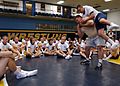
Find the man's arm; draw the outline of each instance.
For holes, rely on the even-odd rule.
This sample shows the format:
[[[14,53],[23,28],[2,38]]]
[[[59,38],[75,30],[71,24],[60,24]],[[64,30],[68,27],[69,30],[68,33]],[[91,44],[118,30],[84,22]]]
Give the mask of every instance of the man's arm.
[[[0,58],[10,58],[14,59],[13,53],[10,51],[1,51],[0,54]]]
[[[18,56],[19,58],[20,56],[20,52],[15,50],[16,49],[11,48],[10,49],[12,52],[17,54]]]
[[[89,16],[85,18],[85,21],[91,20],[92,19],[93,20],[95,16],[93,12],[91,12]]]
[[[93,20],[95,16],[93,12],[91,12],[89,16],[85,17],[82,22],[83,23],[85,23],[90,20]]]
[[[94,23],[93,20],[90,20],[88,21],[84,24],[80,23],[79,26],[82,27],[94,27]]]
[[[82,38],[84,34],[81,30],[81,28],[79,24],[77,26],[78,35],[81,39]]]

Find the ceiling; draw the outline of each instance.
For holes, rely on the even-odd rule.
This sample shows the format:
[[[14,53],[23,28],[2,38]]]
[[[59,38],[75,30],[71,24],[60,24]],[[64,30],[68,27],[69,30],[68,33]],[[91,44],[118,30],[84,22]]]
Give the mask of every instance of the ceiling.
[[[63,5],[75,7],[79,4],[84,5],[90,5],[96,8],[96,9],[101,11],[105,9],[109,9],[113,12],[114,11],[120,11],[120,0],[113,0],[109,2],[105,2],[104,0],[64,0],[65,2],[65,3],[61,5]],[[55,4],[60,0],[28,0],[31,1],[36,1],[50,3]],[[20,0],[0,0],[1,1],[22,1]]]
[[[110,9],[112,11],[118,11],[119,10],[120,12],[120,0],[113,0],[109,2],[105,2],[104,0],[65,0],[65,3],[61,5],[64,5],[76,7],[78,4],[85,5],[90,5],[101,11],[102,10],[106,9]],[[45,2],[50,3],[56,4],[57,2],[58,1],[60,0],[34,0],[35,1]]]

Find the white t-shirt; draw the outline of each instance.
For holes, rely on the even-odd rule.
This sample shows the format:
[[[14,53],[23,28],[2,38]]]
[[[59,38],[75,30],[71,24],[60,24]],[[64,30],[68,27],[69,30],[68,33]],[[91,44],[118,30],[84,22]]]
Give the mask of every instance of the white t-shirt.
[[[81,48],[85,48],[86,45],[84,40],[82,40],[80,46]]]
[[[60,44],[59,42],[57,47],[59,47],[57,48],[63,51],[67,51],[68,47],[69,49],[69,44],[66,43],[66,41],[63,45],[60,41]]]
[[[22,45],[22,42],[15,43],[14,41],[10,44],[14,45],[14,44],[18,46]]]
[[[32,45],[30,42],[28,45],[28,48],[30,48],[31,52],[33,53],[35,50],[37,46],[37,44],[35,43]],[[28,49],[26,50],[28,51]]]
[[[46,46],[49,50],[53,50],[53,47],[55,47],[55,44],[50,45],[49,42]]]
[[[92,13],[90,12],[93,12],[95,16],[94,20],[98,14],[99,12],[100,14],[100,12],[93,8],[93,7],[85,5],[85,6],[82,7],[85,8],[85,13],[83,14],[83,18],[88,16]]]
[[[13,48],[8,42],[5,46],[1,41],[0,46],[1,51],[2,50],[6,49],[10,49]]]

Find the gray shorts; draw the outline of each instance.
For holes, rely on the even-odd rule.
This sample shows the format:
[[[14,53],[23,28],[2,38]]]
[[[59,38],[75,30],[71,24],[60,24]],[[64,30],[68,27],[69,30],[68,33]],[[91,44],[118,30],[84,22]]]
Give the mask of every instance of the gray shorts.
[[[99,46],[105,46],[105,40],[98,36],[94,36],[96,37],[90,37],[86,39],[86,46],[96,47]]]

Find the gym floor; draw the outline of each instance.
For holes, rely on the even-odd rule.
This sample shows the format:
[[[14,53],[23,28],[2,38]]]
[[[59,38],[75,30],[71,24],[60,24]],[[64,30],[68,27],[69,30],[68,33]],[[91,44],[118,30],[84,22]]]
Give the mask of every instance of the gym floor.
[[[8,73],[7,75],[7,79],[9,86],[120,86],[120,70],[119,65],[117,65],[110,63],[106,61],[103,62],[103,70],[95,70],[94,67],[95,67],[97,63],[96,56],[93,56],[93,60],[92,60],[90,65],[82,65],[81,66],[80,61],[83,60],[80,56],[72,56],[74,57],[70,60],[69,61],[61,58],[57,58],[56,56],[52,56],[44,57],[44,56],[40,58],[29,59],[25,59],[17,61],[17,65],[21,65],[22,67],[22,69],[27,70],[38,69],[39,72],[38,73],[36,76],[30,77],[24,79],[16,80],[15,76],[11,73]]]

